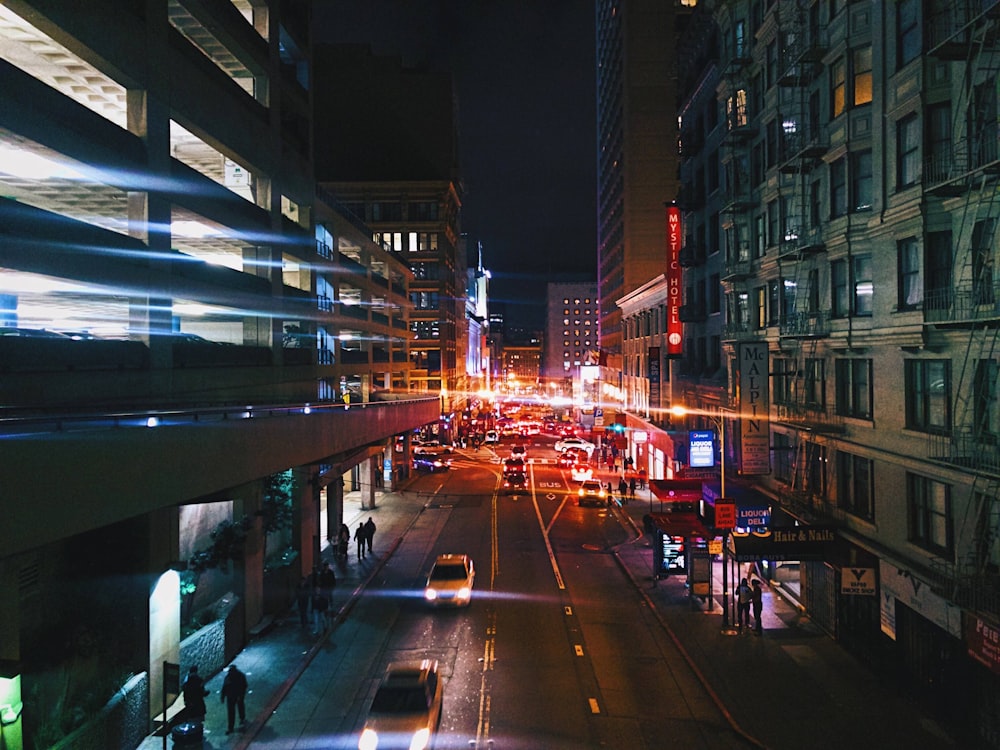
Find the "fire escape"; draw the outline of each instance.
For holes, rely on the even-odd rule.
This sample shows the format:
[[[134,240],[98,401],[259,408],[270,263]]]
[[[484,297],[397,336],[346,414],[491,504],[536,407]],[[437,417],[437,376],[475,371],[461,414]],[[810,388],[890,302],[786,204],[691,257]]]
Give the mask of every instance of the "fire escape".
[[[928,63],[951,62],[953,80],[961,82],[953,89],[950,116],[928,124],[934,130],[924,164],[923,183],[926,201],[954,205],[950,259],[927,273],[923,298],[923,321],[930,334],[949,335],[963,342],[964,354],[952,357],[952,407],[950,431],[929,437],[929,457],[970,472],[972,481],[964,516],[954,518],[955,559],[940,561],[935,567],[941,592],[962,607],[986,613],[1000,614],[1000,373],[998,342],[1000,335],[1000,288],[996,258],[996,229],[1000,208],[1000,133],[996,82],[1000,67],[1000,6],[993,4],[985,11],[980,4],[961,3],[927,19]]]
[[[779,153],[777,161],[780,182],[778,255],[779,311],[779,347],[786,370],[778,375],[785,380],[781,399],[775,398],[774,409],[776,421],[792,429],[794,454],[791,482],[781,495],[781,501],[806,519],[839,515],[826,503],[826,482],[831,480],[826,442],[820,436],[844,432],[844,425],[827,398],[826,381],[834,376],[828,369],[829,360],[825,343],[830,334],[831,313],[828,298],[822,292],[822,268],[827,262],[820,214],[819,173],[828,145],[820,113],[822,59],[827,50],[825,30],[819,23],[820,4],[782,3],[778,10],[779,73],[777,83],[781,90],[781,113],[777,120]]]

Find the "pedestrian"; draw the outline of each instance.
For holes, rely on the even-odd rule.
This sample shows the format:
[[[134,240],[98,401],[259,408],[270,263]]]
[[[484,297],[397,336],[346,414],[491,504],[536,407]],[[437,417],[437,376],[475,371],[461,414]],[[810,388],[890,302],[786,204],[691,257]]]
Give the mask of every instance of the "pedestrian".
[[[640,489],[645,489],[645,485],[647,476],[647,472],[645,468],[640,468],[638,475],[638,481]]]
[[[296,592],[296,597],[301,626],[304,627],[308,624],[309,610],[311,594],[308,578],[303,576]]]
[[[629,481],[629,488],[630,498],[634,500],[636,496],[637,480],[633,473]]]
[[[370,515],[364,527],[365,531],[365,538],[367,546],[367,552],[372,553],[373,540],[376,529],[376,525]]]
[[[613,505],[614,500],[612,483],[609,481],[607,485],[607,493],[608,503],[609,507]]]
[[[233,663],[228,668],[220,693],[220,701],[225,702],[227,709],[227,734],[233,733],[235,724],[235,717],[238,712],[241,724],[246,723],[245,698],[247,687],[247,679],[245,674]]]
[[[359,522],[356,530],[354,534],[354,538],[357,548],[357,556],[359,560],[365,557],[366,538],[367,537],[364,523]]]
[[[752,591],[747,579],[744,576],[741,580],[736,592],[737,608],[737,627],[741,628],[745,626],[749,627],[750,610],[751,604]]]
[[[329,563],[325,561],[320,572],[319,579],[319,587],[321,591],[328,599],[332,597],[333,591],[336,585],[336,576]]]
[[[350,531],[347,525],[343,523],[341,523],[338,535],[338,555],[342,560],[346,561],[348,551],[348,547],[351,537]]]
[[[627,504],[628,500],[628,486],[623,475],[620,480],[618,485],[618,489],[619,495],[623,502],[623,504]]]
[[[207,712],[205,697],[210,693],[205,687],[203,679],[199,675],[197,665],[192,665],[182,687],[182,693],[184,700],[186,717],[195,720],[204,720]]]
[[[613,457],[608,459],[608,470],[613,473],[615,470],[615,463]]]
[[[751,601],[755,623],[755,630],[757,634],[762,634],[762,584],[760,578],[754,578],[751,594]]]
[[[313,590],[312,599],[312,608],[314,619],[314,625],[313,634],[317,634],[325,632],[327,627],[327,613],[330,603],[328,597],[323,593],[321,589],[317,588]]]

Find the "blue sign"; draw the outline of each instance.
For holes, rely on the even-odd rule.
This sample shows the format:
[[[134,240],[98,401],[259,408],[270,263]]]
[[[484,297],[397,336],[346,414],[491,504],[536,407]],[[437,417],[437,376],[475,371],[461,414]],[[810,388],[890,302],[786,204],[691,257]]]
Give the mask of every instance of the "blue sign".
[[[710,468],[715,466],[715,434],[710,431],[689,431],[689,466],[693,468]]]
[[[742,528],[748,528],[752,530],[768,528],[770,523],[770,506],[738,506],[737,511],[737,527]]]

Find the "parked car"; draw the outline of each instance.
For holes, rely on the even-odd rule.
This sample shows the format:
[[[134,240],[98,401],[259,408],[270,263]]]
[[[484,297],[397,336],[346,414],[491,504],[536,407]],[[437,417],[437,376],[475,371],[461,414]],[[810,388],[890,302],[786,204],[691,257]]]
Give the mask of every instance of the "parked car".
[[[577,492],[578,496],[578,505],[594,505],[602,508],[606,503],[606,490],[600,481],[591,479],[581,482]]]
[[[570,448],[577,448],[583,450],[589,458],[597,447],[594,444],[579,437],[566,437],[556,442],[555,449],[558,453]]]
[[[442,554],[437,557],[427,579],[424,592],[425,600],[434,606],[466,606],[470,605],[475,576],[475,569],[471,557],[465,554]]]
[[[485,444],[499,444],[499,433],[495,430],[487,430],[485,434],[484,441]]]
[[[412,750],[423,750],[429,746],[433,735],[440,725],[443,699],[443,688],[437,660],[425,660],[390,663],[373,698],[358,744],[359,750],[377,750],[381,748],[398,746]]]

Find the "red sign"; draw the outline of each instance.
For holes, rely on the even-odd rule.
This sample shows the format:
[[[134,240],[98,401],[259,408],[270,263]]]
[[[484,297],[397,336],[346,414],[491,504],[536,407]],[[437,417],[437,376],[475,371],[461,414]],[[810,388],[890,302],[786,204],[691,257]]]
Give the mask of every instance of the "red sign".
[[[733,502],[719,500],[715,505],[715,527],[719,529],[731,529],[735,528],[737,519],[736,504]]]
[[[667,283],[667,357],[677,358],[682,355],[683,332],[679,314],[679,309],[682,303],[682,273],[679,259],[682,243],[682,226],[680,209],[674,205],[670,205],[666,209],[667,263],[666,279]]]
[[[963,613],[964,628],[968,654],[996,674],[1000,674],[1000,627],[996,623],[974,615]]]

